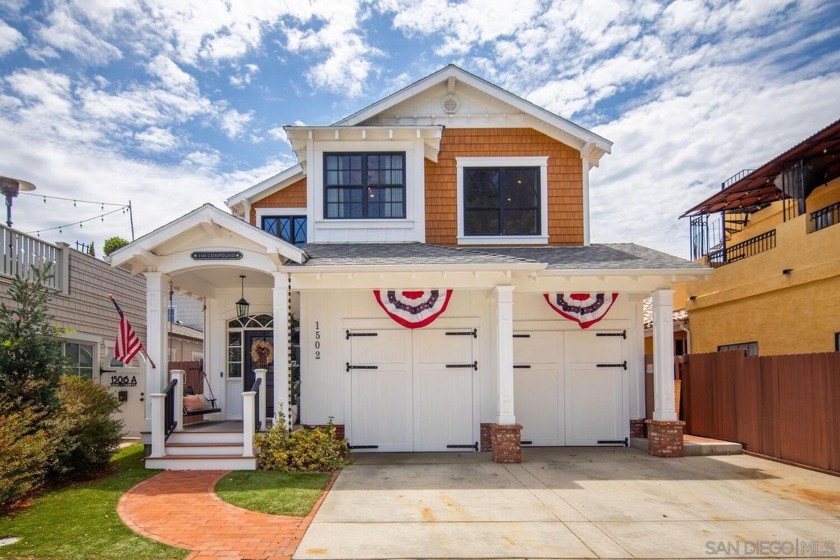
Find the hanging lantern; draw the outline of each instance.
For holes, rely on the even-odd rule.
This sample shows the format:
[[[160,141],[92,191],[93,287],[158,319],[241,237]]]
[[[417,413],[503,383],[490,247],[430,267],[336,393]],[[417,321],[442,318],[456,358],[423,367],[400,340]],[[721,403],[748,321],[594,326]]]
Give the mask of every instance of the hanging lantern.
[[[244,297],[244,283],[245,275],[240,275],[241,283],[241,298],[235,303],[236,307],[237,315],[239,319],[246,318],[249,314],[249,303]]]

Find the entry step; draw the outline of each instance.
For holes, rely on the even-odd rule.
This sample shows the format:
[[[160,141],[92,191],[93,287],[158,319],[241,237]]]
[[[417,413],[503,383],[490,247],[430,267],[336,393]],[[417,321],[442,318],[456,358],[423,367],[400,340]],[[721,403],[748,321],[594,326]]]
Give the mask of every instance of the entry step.
[[[743,446],[739,443],[720,440],[691,435],[683,435],[684,447],[684,452],[685,456],[707,456],[728,455],[743,454]],[[646,452],[648,448],[648,443],[647,438],[631,438],[629,446]]]

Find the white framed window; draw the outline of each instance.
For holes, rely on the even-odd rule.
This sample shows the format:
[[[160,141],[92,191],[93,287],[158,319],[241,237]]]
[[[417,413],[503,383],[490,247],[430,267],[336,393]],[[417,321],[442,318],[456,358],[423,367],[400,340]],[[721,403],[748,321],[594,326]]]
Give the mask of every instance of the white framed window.
[[[457,157],[457,193],[458,243],[462,245],[483,244],[546,244],[548,240],[548,180],[547,176],[548,156],[529,156],[525,157]]]
[[[97,348],[96,344],[88,342],[66,341],[62,341],[62,354],[65,358],[72,373],[86,379],[93,379],[93,375],[97,357],[96,352]]]

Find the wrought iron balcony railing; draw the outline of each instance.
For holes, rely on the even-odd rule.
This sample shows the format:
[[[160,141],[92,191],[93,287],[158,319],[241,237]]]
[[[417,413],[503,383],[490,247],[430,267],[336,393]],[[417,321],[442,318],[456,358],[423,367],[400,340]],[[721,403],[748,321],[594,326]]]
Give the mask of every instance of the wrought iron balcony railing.
[[[810,216],[811,225],[810,232],[815,232],[833,225],[840,223],[840,202],[838,202],[811,213]]]
[[[710,252],[707,256],[709,266],[716,268],[747,258],[766,251],[776,246],[776,230],[774,229],[726,248]]]

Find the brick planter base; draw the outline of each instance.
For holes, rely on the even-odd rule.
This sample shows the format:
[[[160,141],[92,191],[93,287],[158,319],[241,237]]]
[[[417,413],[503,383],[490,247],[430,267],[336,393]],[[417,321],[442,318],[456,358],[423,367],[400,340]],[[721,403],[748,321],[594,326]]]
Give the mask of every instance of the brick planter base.
[[[517,424],[511,425],[507,425],[491,424],[491,431],[492,457],[494,462],[499,463],[521,463],[521,438],[520,433],[523,427]]]
[[[645,419],[630,419],[630,438],[645,438]]]
[[[494,424],[488,423],[480,423],[480,451],[485,452],[492,451],[492,444],[491,429]]]
[[[683,435],[685,422],[681,421],[659,421],[646,419],[648,442],[648,453],[655,456],[667,458],[684,456],[684,450]]]

